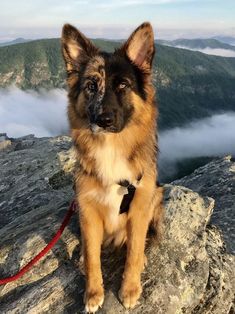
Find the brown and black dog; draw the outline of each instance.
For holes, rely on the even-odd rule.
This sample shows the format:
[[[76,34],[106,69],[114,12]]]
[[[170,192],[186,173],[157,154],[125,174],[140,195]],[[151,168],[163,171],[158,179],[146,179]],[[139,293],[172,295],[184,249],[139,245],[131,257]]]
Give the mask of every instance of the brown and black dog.
[[[151,67],[155,50],[153,30],[149,23],[143,23],[134,31],[126,42],[112,54],[101,51],[77,29],[68,24],[64,25],[62,35],[62,49],[67,71],[68,95],[69,100],[68,113],[72,136],[77,153],[80,166],[75,178],[76,186],[76,199],[79,206],[79,220],[81,229],[86,279],[86,290],[84,300],[87,312],[96,312],[103,302],[104,296],[100,257],[102,244],[112,243],[116,246],[127,245],[127,254],[123,279],[119,295],[121,301],[126,308],[134,307],[141,293],[141,275],[145,262],[144,250],[148,228],[152,222],[159,231],[162,214],[162,189],[156,185],[157,175],[157,144],[156,127],[157,109],[155,101],[155,93],[151,78]]]

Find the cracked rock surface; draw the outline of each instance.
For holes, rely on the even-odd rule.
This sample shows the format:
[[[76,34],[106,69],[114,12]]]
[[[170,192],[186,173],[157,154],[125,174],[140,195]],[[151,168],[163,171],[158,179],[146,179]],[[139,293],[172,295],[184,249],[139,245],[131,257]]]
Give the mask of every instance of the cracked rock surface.
[[[160,246],[150,239],[146,248],[148,264],[142,276],[143,292],[139,304],[129,313],[188,314],[234,314],[235,271],[235,257],[227,253],[220,230],[216,227],[208,225],[215,203],[213,198],[206,196],[206,186],[202,192],[197,193],[197,183],[193,190],[179,185],[164,185],[164,203],[165,207],[164,234]],[[76,163],[70,137],[64,136],[38,139],[31,135],[17,139],[2,139],[1,143],[8,141],[0,146],[0,277],[13,275],[44,247],[58,229],[73,195],[73,186],[72,174]],[[84,313],[83,298],[85,282],[78,265],[80,244],[80,237],[75,214],[56,245],[49,254],[40,261],[27,273],[17,281],[0,286],[0,313]],[[118,295],[125,258],[125,249],[118,251],[105,250],[102,254],[102,266],[106,293],[104,305],[97,313],[127,313],[119,301]],[[224,158],[216,161],[216,167],[224,163]],[[187,186],[187,178],[184,178],[184,183],[178,183]],[[220,179],[217,175],[213,185]],[[224,172],[224,181],[228,173]],[[194,179],[191,174],[189,182]]]
[[[220,227],[223,233],[227,248],[227,250],[235,254],[235,162],[231,156],[227,156],[213,161],[204,166],[197,169],[190,175],[178,180],[174,181],[173,184],[185,186],[197,192],[201,195],[211,197],[215,200],[215,204],[213,214],[211,218],[211,223]]]

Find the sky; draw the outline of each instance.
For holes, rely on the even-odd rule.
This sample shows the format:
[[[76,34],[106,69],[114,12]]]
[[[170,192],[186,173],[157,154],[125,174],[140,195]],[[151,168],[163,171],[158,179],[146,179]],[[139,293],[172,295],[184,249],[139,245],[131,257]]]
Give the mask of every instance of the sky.
[[[182,37],[186,38],[205,37],[211,37],[217,35],[235,36],[235,0],[99,0],[23,0],[19,1],[15,0],[1,0],[0,23],[0,42],[7,41],[20,37],[31,39],[41,38],[60,37],[62,25],[68,22],[76,26],[88,36],[92,38],[110,38],[115,39],[126,38],[132,29],[145,21],[150,21],[153,25],[156,38],[172,39]]]

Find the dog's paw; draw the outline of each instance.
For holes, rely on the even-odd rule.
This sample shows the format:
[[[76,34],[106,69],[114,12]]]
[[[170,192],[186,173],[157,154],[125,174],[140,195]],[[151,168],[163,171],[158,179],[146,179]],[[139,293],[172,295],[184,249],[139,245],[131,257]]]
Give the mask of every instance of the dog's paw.
[[[128,309],[132,308],[136,305],[139,298],[141,294],[142,290],[140,282],[139,283],[133,282],[125,282],[125,278],[121,288],[119,292],[119,296],[120,300],[126,309]]]
[[[84,296],[84,300],[86,313],[95,313],[98,309],[98,308],[102,306],[104,299],[104,292],[103,287],[95,287],[97,288],[89,289],[87,290]]]

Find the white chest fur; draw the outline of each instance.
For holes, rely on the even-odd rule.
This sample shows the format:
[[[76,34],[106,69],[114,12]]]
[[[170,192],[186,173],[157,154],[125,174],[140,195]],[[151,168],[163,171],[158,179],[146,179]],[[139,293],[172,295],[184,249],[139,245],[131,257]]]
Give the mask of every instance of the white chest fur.
[[[117,224],[120,207],[123,196],[127,193],[127,189],[123,187],[118,184],[121,180],[127,180],[130,182],[134,182],[134,176],[132,173],[127,159],[124,155],[121,150],[117,150],[119,149],[111,143],[107,142],[102,146],[97,148],[93,153],[93,157],[96,161],[96,170],[100,178],[103,182],[106,187],[103,193],[99,193],[96,190],[88,192],[92,197],[101,203],[105,204],[109,209],[109,223],[115,226]]]
[[[106,186],[107,185],[111,185],[118,182],[122,180],[127,180],[132,183],[134,178],[129,165],[126,157],[123,153],[121,149],[119,149],[109,141],[104,143],[104,145],[97,147],[94,153],[94,157],[96,161],[97,170],[98,174]]]

